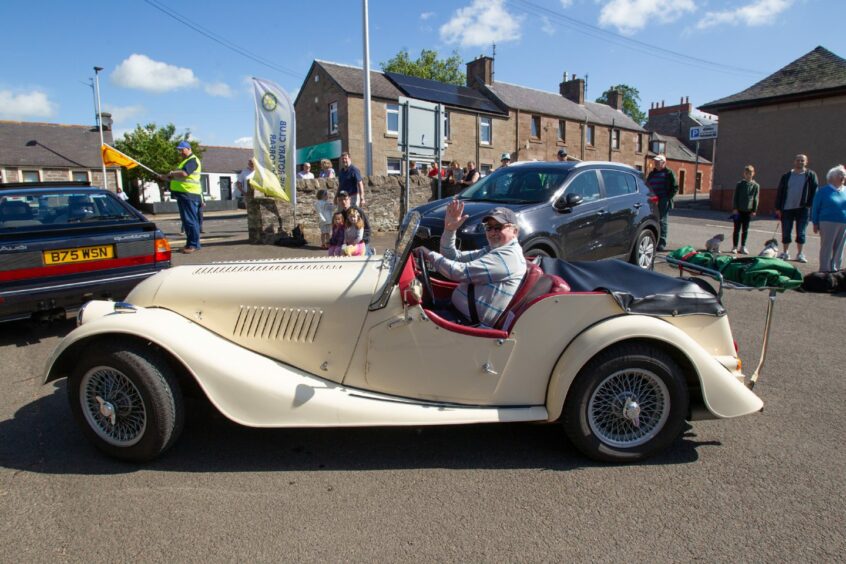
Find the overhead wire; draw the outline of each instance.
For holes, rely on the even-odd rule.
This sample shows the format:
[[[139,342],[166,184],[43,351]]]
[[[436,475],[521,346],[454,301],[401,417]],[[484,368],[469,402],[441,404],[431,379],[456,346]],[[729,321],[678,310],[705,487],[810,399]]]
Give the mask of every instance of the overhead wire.
[[[171,18],[188,27],[220,45],[241,55],[259,64],[278,72],[297,78],[302,78],[302,73],[276,64],[250,51],[191,21],[191,20],[167,7],[155,0],[143,0],[147,4]]]
[[[762,75],[767,74],[761,71],[721,63],[689,55],[659,46],[654,45],[607,30],[568,16],[558,11],[541,6],[528,0],[505,0],[513,7],[531,15],[549,17],[577,32],[595,38],[610,41],[614,43],[654,57],[684,65],[706,70],[738,75]]]

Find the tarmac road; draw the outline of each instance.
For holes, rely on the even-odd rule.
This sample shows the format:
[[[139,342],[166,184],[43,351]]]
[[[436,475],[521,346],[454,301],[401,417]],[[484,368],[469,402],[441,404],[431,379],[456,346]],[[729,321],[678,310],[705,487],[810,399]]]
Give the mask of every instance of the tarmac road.
[[[789,292],[778,296],[769,356],[756,392],[765,400],[765,412],[736,420],[697,422],[668,451],[644,464],[616,466],[591,463],[574,451],[556,426],[524,424],[427,428],[251,430],[230,423],[200,402],[193,404],[182,439],[162,459],[142,467],[109,460],[88,444],[71,419],[64,382],[43,386],[40,382],[46,358],[72,322],[37,327],[23,322],[0,326],[0,562],[110,561],[498,561],[842,561],[846,543],[844,425],[843,330],[846,296]],[[174,255],[178,263],[315,253],[320,251],[246,245],[244,216],[207,217],[205,248],[192,256]],[[757,363],[766,304],[765,293],[726,292],[725,301],[747,372]],[[726,214],[679,208],[671,221],[671,245],[693,242],[699,245],[721,229],[730,237]],[[773,222],[753,222],[752,250],[761,247]],[[174,221],[158,220],[179,246]],[[376,236],[377,246],[391,244],[393,234]],[[817,251],[812,238],[808,255],[814,260]]]

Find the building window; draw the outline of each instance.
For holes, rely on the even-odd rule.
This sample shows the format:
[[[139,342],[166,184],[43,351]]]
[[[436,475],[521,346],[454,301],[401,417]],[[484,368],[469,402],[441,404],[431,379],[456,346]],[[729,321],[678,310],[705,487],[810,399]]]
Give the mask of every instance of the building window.
[[[72,180],[75,182],[88,182],[89,180],[88,171],[72,171]]]
[[[636,144],[636,153],[642,153],[643,151],[643,135],[641,134],[636,134],[635,138]]]
[[[209,174],[202,174],[200,179],[201,183],[201,188],[204,195],[210,195],[209,178]]]
[[[480,144],[487,145],[492,145],[492,121],[490,117],[480,117]]]
[[[659,141],[657,140],[652,142],[652,152],[659,154],[664,154],[666,151],[666,141]]]
[[[386,104],[386,133],[393,135],[398,135],[399,131],[399,104]]]
[[[540,138],[540,133],[541,123],[540,116],[531,116],[531,138]]]
[[[38,170],[22,170],[21,173],[23,182],[40,182],[40,175]]]
[[[492,165],[490,164],[481,164],[480,169],[480,177],[482,177],[486,176],[491,173],[492,169]]]
[[[561,142],[566,142],[566,121],[560,119],[558,123],[557,136],[557,140]]]
[[[443,115],[443,126],[444,140],[448,140],[450,137],[450,113],[445,111]]]
[[[333,102],[329,104],[329,133],[334,134],[338,133],[338,106],[337,102]]]
[[[387,159],[387,175],[400,175],[402,172],[402,159],[389,157]]]
[[[595,127],[592,125],[588,125],[586,128],[586,146],[594,146],[595,142],[594,143]]]
[[[620,129],[612,129],[611,136],[611,146],[612,150],[620,150]]]

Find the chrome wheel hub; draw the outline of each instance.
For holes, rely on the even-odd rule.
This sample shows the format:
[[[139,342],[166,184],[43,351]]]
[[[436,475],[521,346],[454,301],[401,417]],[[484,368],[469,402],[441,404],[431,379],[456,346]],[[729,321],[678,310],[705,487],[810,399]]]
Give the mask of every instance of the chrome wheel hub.
[[[588,422],[592,432],[604,443],[614,447],[629,448],[640,446],[655,438],[664,426],[669,416],[670,406],[670,395],[667,386],[659,376],[648,370],[638,368],[618,371],[604,379],[596,388],[590,398],[588,405]]]
[[[655,246],[651,237],[644,237],[640,242],[638,250],[638,265],[643,268],[649,268],[653,260],[655,252]]]
[[[126,447],[134,445],[143,438],[147,420],[146,408],[140,392],[133,382],[122,372],[112,367],[99,366],[91,369],[83,375],[80,384],[80,403],[85,420],[93,431],[103,440],[113,446]]]

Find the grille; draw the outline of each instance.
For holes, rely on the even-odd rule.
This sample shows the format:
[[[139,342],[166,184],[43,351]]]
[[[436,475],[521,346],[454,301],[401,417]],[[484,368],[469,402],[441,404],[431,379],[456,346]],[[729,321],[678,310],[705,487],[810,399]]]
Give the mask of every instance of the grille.
[[[323,310],[307,308],[284,308],[257,306],[241,306],[233,331],[233,336],[260,339],[310,343],[314,341],[322,316]]]
[[[335,262],[293,263],[289,264],[271,263],[260,263],[239,263],[215,264],[201,267],[194,270],[193,275],[201,275],[227,273],[254,272],[291,271],[328,271],[341,269],[344,266]]]

